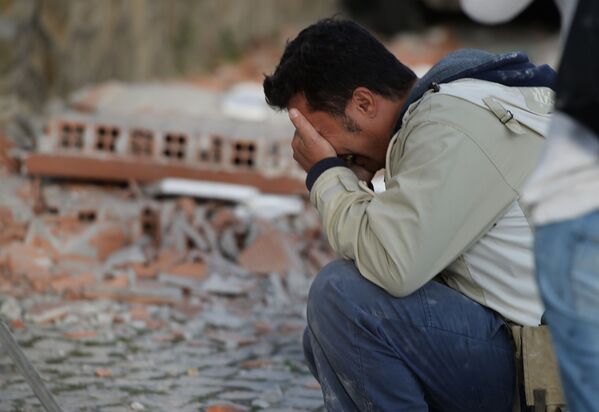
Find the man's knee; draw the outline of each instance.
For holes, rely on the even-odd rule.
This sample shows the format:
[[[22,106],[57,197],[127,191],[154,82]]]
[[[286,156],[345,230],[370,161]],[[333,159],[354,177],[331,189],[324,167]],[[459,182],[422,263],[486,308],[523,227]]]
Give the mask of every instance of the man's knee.
[[[351,284],[362,280],[360,274],[352,261],[339,259],[329,263],[318,273],[311,286],[308,298],[308,316],[313,315],[319,312],[332,310],[331,305],[338,306],[336,302],[350,297],[354,289]]]

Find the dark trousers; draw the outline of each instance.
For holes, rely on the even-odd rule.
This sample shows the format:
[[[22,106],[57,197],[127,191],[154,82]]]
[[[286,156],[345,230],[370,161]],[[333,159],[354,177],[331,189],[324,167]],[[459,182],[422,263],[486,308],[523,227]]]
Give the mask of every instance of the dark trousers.
[[[515,382],[515,373],[512,344],[506,326],[496,313],[439,282],[431,281],[413,294],[402,298],[394,297],[361,276],[352,262],[340,260],[327,265],[318,275],[311,287],[308,304],[308,324],[304,336],[304,350],[310,369],[321,385],[327,411],[410,411],[510,412],[512,407]]]

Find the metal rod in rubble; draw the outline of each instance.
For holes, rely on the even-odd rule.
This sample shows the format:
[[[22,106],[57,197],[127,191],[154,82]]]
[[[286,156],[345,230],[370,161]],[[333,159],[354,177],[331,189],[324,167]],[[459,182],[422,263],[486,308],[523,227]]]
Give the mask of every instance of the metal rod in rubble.
[[[0,318],[0,347],[3,347],[15,364],[47,412],[63,412],[57,403],[53,395],[45,385],[37,371],[28,359],[16,341],[9,328],[2,318]]]

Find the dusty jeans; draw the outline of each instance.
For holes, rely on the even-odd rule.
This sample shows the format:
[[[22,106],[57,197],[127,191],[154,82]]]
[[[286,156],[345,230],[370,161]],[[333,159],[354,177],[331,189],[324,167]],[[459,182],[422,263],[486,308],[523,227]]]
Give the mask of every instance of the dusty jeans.
[[[540,226],[535,231],[535,256],[539,286],[546,309],[544,318],[551,330],[560,369],[566,399],[571,410],[577,412],[599,411],[599,211],[578,218]]]
[[[497,314],[441,283],[433,280],[411,295],[401,298],[394,297],[361,276],[352,262],[340,260],[327,265],[318,275],[311,287],[308,304],[308,326],[304,335],[304,350],[310,369],[321,384],[327,411],[411,411],[510,412],[512,407],[515,377],[512,343],[502,319]]]

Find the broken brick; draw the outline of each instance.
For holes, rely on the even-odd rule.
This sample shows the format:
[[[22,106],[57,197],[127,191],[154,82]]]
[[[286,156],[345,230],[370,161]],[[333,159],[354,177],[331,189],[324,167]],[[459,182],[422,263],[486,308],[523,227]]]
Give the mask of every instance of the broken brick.
[[[96,247],[97,252],[96,256],[98,260],[103,261],[112,253],[124,247],[127,242],[127,238],[122,228],[115,225],[106,228],[100,231],[96,237],[90,242],[92,246]]]
[[[257,333],[260,335],[265,335],[270,334],[273,330],[273,329],[272,325],[268,322],[261,320],[257,321],[256,321],[254,325]]]
[[[56,248],[52,244],[49,240],[35,234],[27,238],[27,244],[38,249],[42,249],[46,251],[53,259],[57,259],[60,255]]]
[[[8,210],[10,209],[0,207],[0,245],[4,245],[14,241],[22,241],[25,237],[27,229],[27,225],[23,223],[18,223],[14,221],[12,211]]]
[[[228,208],[222,207],[214,212],[210,218],[209,222],[217,232],[221,232],[224,228],[228,226],[237,224],[238,220],[233,211]]]
[[[25,324],[22,320],[18,319],[12,319],[14,320],[10,320],[10,325],[11,329],[15,330],[17,329],[21,329],[25,328]]]
[[[0,166],[5,168],[9,171],[14,172],[18,171],[19,163],[17,159],[10,155],[10,150],[14,145],[8,138],[4,132],[0,129]]]
[[[148,264],[135,263],[129,266],[136,274],[138,278],[155,278],[160,272],[167,272],[180,261],[183,259],[183,255],[175,250],[171,249],[164,249],[159,254],[156,260]]]
[[[96,282],[96,278],[94,274],[90,273],[85,273],[74,276],[67,276],[58,278],[50,282],[50,289],[57,293],[77,293],[82,291],[85,286],[92,284]]]
[[[50,323],[63,318],[68,315],[69,311],[69,307],[62,303],[53,303],[49,304],[45,303],[34,306],[27,311],[26,317],[34,322],[39,323]]]
[[[243,412],[246,410],[231,404],[217,404],[209,406],[205,410],[205,412]]]
[[[93,338],[97,336],[97,331],[93,330],[78,330],[80,331],[76,331],[66,332],[64,333],[64,337],[68,339],[77,340],[81,340],[86,339]]]
[[[186,301],[180,302],[172,306],[172,307],[189,318],[196,318],[202,311],[202,306],[198,304],[193,305]]]
[[[130,309],[129,314],[132,320],[138,320],[145,321],[150,319],[151,318],[151,314],[150,313],[145,306],[139,305],[135,305],[137,306],[134,306]]]
[[[30,152],[24,160],[24,167],[30,175],[39,175],[69,178],[101,180],[113,182],[126,182],[131,179],[141,182],[150,182],[166,178],[180,178],[228,183],[251,186],[255,187],[265,192],[283,194],[306,194],[306,189],[302,179],[295,176],[267,176],[259,170],[247,168],[242,174],[238,170],[232,171],[221,168],[217,170],[210,170],[182,162],[178,165],[171,161],[165,163],[155,162],[140,162],[133,156],[120,156],[109,159],[95,155],[72,156],[67,154],[57,153],[42,153]],[[181,151],[168,151],[174,155],[178,155]]]
[[[99,268],[101,264],[96,259],[89,256],[85,256],[73,254],[68,254],[62,255],[57,259],[57,267],[62,271],[71,274],[71,276],[90,273],[90,272],[94,267]]]
[[[95,371],[95,376],[103,378],[110,377],[112,376],[112,372],[110,369],[106,368],[97,368]]]
[[[274,230],[268,230],[262,234],[249,246],[241,252],[238,260],[239,264],[249,271],[260,274],[268,274],[274,272],[281,274],[286,272],[290,267],[291,264],[282,234]]]
[[[253,359],[244,361],[241,363],[241,367],[249,369],[262,368],[269,366],[273,364],[273,361],[270,359],[257,358],[259,359]]]
[[[155,330],[163,328],[165,326],[165,322],[163,321],[152,319],[147,319],[149,320],[145,321],[146,328],[151,330]]]
[[[44,291],[47,287],[49,283],[53,278],[51,271],[53,265],[53,261],[49,255],[45,250],[22,244],[13,243],[4,250],[3,261],[8,272],[15,276],[25,276],[28,281],[33,285],[35,290],[40,291]]]
[[[110,276],[103,282],[105,286],[112,288],[127,288],[129,285],[129,277],[125,274],[122,274],[118,275],[112,275]]]
[[[201,279],[205,278],[207,273],[207,265],[203,262],[185,262],[172,267],[167,271],[169,275],[176,275],[180,276],[191,277]]]
[[[58,238],[68,238],[78,234],[85,230],[88,225],[80,221],[77,215],[63,215],[61,216],[47,216],[43,219],[47,224],[51,226],[51,233]]]

